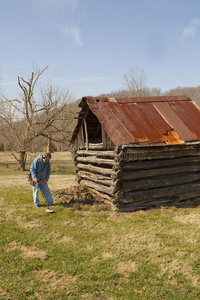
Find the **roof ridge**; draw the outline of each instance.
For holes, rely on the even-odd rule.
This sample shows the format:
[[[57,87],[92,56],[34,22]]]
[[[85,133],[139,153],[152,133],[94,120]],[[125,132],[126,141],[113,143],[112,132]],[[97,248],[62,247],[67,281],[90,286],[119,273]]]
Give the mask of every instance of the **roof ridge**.
[[[115,102],[120,104],[131,103],[139,103],[146,102],[144,103],[161,102],[181,101],[192,101],[189,96],[185,95],[172,95],[168,96],[157,96],[137,97],[93,97],[89,96],[87,97],[83,97],[82,100],[84,102],[94,103],[103,102]]]

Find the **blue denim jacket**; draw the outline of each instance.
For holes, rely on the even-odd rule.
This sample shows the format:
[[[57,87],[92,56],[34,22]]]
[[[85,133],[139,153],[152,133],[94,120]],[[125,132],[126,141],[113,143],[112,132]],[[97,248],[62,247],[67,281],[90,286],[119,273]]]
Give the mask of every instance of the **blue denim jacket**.
[[[41,155],[34,159],[34,161],[32,163],[30,171],[31,171],[33,181],[34,180],[47,180],[47,182],[50,176],[50,173],[51,169],[50,162],[43,163],[42,156],[43,155]]]

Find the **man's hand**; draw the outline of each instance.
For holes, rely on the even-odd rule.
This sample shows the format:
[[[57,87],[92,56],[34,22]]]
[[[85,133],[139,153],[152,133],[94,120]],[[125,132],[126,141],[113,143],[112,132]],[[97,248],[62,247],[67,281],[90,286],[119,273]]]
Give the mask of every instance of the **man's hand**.
[[[38,183],[40,181],[38,180],[34,180],[35,183]]]
[[[44,179],[43,184],[47,184],[47,180],[45,180]]]

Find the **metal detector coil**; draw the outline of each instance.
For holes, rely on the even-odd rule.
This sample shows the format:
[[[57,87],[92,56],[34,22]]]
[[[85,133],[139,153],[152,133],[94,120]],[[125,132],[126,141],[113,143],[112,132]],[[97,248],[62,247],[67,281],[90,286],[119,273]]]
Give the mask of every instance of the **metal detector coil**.
[[[52,210],[48,208],[47,207],[46,212],[50,213],[54,213],[54,210]]]

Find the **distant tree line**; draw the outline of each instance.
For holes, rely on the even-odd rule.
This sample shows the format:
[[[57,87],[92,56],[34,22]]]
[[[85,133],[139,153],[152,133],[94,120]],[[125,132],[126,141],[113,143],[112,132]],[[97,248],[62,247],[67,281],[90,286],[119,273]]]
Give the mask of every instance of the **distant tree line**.
[[[123,90],[115,91],[108,94],[103,94],[100,96],[117,97],[136,97],[159,96],[180,95],[186,95],[190,97],[196,104],[200,106],[200,85],[196,87],[177,87],[168,91],[162,92],[160,88],[154,87],[156,88],[152,88],[148,87],[147,82],[147,77],[144,70],[143,69],[138,67],[133,67],[135,68],[130,68],[126,74],[123,77],[125,85],[125,89]]]
[[[53,86],[51,82],[40,88],[39,92],[35,90],[39,79],[48,67],[41,70],[34,70],[28,80],[18,76],[18,85],[21,91],[20,98],[10,100],[2,96],[0,99],[0,151],[10,150],[18,162],[18,170],[25,170],[27,152],[50,151],[61,151],[70,149],[69,143],[75,126],[77,122],[76,117],[79,110],[78,105],[80,99],[76,101],[70,93],[68,89],[63,89]],[[168,95],[187,95],[200,106],[200,86],[196,87],[178,87],[163,93],[160,88],[151,88],[147,86],[147,78],[144,70],[138,67],[133,67],[123,77],[125,85],[125,89],[112,92],[108,94],[102,94],[96,96],[119,97],[134,97]]]

